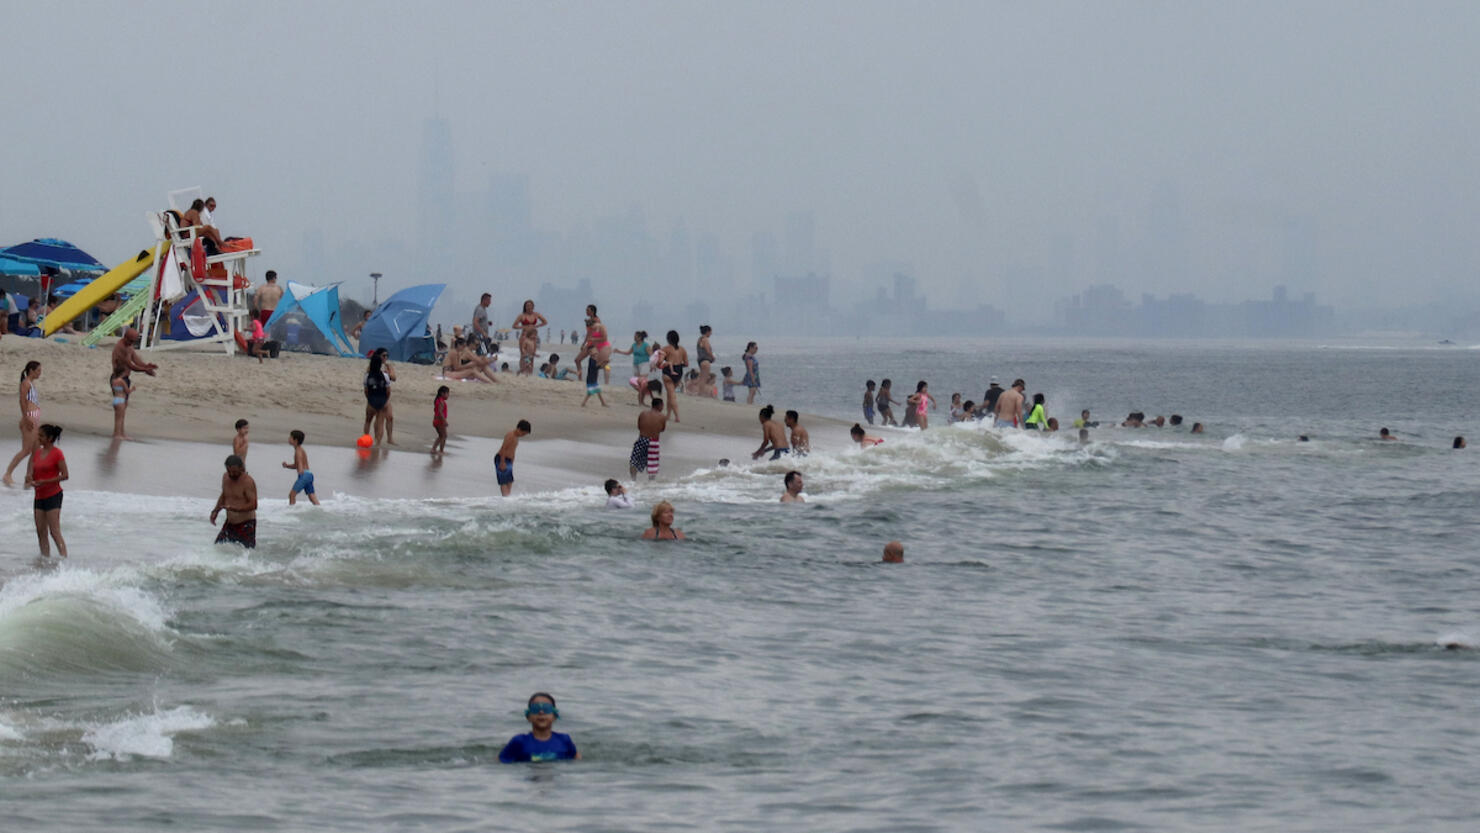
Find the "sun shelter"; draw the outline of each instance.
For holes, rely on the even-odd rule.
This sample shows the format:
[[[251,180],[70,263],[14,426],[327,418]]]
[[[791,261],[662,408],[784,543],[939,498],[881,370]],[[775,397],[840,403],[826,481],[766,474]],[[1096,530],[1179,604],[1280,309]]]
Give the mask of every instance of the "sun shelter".
[[[0,257],[13,260],[75,272],[103,272],[108,269],[94,257],[65,240],[49,238],[42,238],[0,249]]]
[[[382,347],[387,349],[389,358],[394,361],[410,361],[429,364],[435,362],[436,348],[427,324],[433,307],[445,288],[445,284],[427,284],[407,288],[396,293],[374,310],[362,329],[359,345],[360,354],[366,354]]]
[[[0,275],[17,276],[39,276],[40,270],[36,264],[26,261],[18,260],[0,254]]]
[[[356,355],[352,343],[343,329],[340,314],[340,303],[337,284],[324,287],[316,287],[288,280],[284,294],[264,327],[270,334],[279,322],[283,323],[283,330],[287,330],[286,316],[297,310],[317,328],[332,349],[342,356],[351,357]],[[292,343],[293,339],[275,339]]]

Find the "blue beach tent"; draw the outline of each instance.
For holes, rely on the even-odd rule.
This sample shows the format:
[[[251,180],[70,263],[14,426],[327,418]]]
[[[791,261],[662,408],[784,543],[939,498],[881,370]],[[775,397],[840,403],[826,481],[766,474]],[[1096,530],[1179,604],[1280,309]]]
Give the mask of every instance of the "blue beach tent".
[[[315,287],[288,280],[282,300],[278,304],[263,328],[270,333],[275,325],[293,311],[298,309],[320,331],[330,346],[343,357],[352,357],[356,355],[352,343],[342,327],[340,312],[340,303],[337,284],[324,287]]]
[[[407,288],[396,293],[374,310],[362,330],[358,350],[363,356],[382,347],[387,349],[389,358],[394,361],[410,361],[429,364],[435,362],[436,350],[434,340],[428,330],[428,321],[433,307],[445,288],[445,284],[427,284]]]

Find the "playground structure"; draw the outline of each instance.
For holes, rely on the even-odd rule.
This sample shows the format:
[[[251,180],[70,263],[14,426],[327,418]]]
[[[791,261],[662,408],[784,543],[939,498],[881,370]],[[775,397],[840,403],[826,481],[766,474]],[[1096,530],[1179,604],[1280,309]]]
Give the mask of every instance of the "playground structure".
[[[250,244],[207,257],[198,226],[179,227],[175,220],[202,191],[197,187],[169,192],[170,211],[147,212],[146,219],[155,236],[155,245],[96,279],[54,309],[43,322],[43,333],[48,336],[103,300],[128,286],[135,294],[82,339],[84,344],[95,345],[103,338],[131,326],[141,333],[140,348],[157,350],[220,343],[228,356],[245,347],[240,324],[248,315],[246,261],[262,252]]]

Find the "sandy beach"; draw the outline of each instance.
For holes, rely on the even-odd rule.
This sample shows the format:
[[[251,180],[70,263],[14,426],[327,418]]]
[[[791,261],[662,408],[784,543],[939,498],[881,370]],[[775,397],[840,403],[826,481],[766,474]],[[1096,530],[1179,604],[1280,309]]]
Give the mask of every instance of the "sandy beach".
[[[131,438],[165,454],[144,456],[127,444],[100,455],[100,477],[122,466],[151,481],[144,491],[199,494],[197,478],[173,487],[168,473],[178,457],[205,457],[207,471],[220,467],[209,447],[228,454],[237,418],[250,420],[253,448],[272,448],[264,454],[275,468],[290,429],[305,430],[312,461],[317,471],[342,458],[345,471],[392,471],[414,465],[424,467],[432,439],[431,404],[439,385],[449,384],[450,443],[443,465],[449,489],[428,487],[422,477],[402,491],[409,497],[485,492],[492,480],[491,459],[500,439],[520,418],[530,420],[534,431],[520,444],[516,477],[520,492],[598,484],[607,477],[627,478],[626,459],[636,435],[637,397],[628,384],[628,365],[615,366],[605,409],[594,398],[582,409],[583,384],[500,374],[498,384],[444,381],[436,367],[398,363],[392,393],[395,445],[365,453],[354,447],[364,420],[363,360],[294,353],[261,363],[247,357],[192,350],[144,351],[145,360],[159,364],[156,377],[135,372],[126,426]],[[77,434],[94,435],[107,447],[113,420],[108,383],[112,340],[92,349],[74,342],[8,337],[0,341],[0,373],[17,382],[27,360],[42,361],[41,393],[42,420],[64,427],[63,449],[78,442]],[[761,441],[755,406],[680,396],[681,423],[672,423],[663,435],[661,480],[670,480],[726,458],[744,462]],[[846,431],[838,421],[807,417],[815,448],[845,447]],[[389,496],[395,490],[361,476],[341,480],[347,493]],[[0,423],[0,437],[17,442],[19,409]],[[73,488],[88,488],[88,471],[73,471]],[[259,473],[263,464],[253,456],[248,468]],[[354,450],[330,455],[327,448]]]

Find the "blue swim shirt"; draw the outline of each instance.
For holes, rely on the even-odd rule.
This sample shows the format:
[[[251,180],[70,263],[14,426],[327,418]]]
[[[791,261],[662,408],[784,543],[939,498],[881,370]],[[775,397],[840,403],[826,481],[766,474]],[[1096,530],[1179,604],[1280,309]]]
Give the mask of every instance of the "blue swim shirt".
[[[498,756],[501,763],[529,762],[574,759],[577,752],[576,746],[568,734],[552,732],[550,739],[543,741],[537,740],[529,732],[514,736],[501,751]]]

